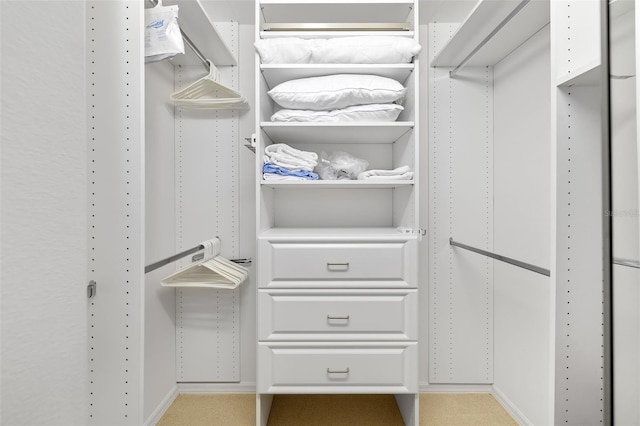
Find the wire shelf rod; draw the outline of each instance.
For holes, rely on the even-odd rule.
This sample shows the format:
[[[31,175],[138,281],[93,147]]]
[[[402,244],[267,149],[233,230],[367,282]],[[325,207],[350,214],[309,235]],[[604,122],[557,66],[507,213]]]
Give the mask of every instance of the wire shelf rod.
[[[449,241],[450,245],[474,252],[503,262],[507,263],[550,277],[550,270],[504,256],[459,243],[450,238]]]
[[[201,244],[197,246],[186,250],[156,262],[149,265],[145,266],[145,274],[157,269],[168,264],[178,260],[191,254],[195,253],[199,251],[204,250],[205,246]],[[252,258],[242,258],[240,259],[228,259],[235,263],[244,264],[248,264],[252,263]]]

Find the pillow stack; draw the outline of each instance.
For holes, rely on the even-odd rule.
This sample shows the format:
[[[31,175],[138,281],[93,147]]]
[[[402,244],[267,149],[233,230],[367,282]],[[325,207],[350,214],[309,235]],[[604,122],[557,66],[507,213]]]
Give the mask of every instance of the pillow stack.
[[[333,122],[340,121],[396,121],[403,108],[400,104],[406,93],[406,89],[396,80],[375,75],[349,74],[338,74],[325,76],[305,78],[283,82],[268,92],[269,96],[283,109],[272,115],[271,120],[276,122],[325,121]]]
[[[263,64],[299,64],[303,63],[364,64],[385,64],[408,63],[421,51],[421,46],[414,39],[400,36],[352,36],[324,39],[304,39],[292,37],[267,39],[261,39],[255,42],[255,47]]]

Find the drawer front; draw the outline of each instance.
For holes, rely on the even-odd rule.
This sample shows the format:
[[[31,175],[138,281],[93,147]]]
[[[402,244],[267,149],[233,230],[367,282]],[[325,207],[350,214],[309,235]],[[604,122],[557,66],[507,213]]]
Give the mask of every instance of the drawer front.
[[[386,345],[369,343],[360,345],[351,344],[342,345],[334,344],[315,345],[311,344],[290,345],[260,344],[259,349],[260,362],[258,392],[305,392],[309,393],[350,392],[392,393],[413,392],[417,391],[417,345],[414,343]]]
[[[417,290],[259,290],[260,319],[258,323],[258,336],[259,340],[358,340],[417,340]]]
[[[312,281],[316,283],[343,282],[358,280],[368,282],[367,287],[394,286],[415,287],[417,280],[417,253],[415,240],[400,242],[378,243],[299,243],[273,242],[262,240],[260,250],[260,286],[287,286],[296,281]]]

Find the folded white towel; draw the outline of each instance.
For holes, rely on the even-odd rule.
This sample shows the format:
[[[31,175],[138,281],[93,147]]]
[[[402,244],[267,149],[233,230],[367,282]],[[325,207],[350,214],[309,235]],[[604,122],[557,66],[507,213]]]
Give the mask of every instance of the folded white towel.
[[[309,180],[308,178],[296,176],[287,176],[270,173],[264,173],[262,178],[266,181],[302,181]]]
[[[377,180],[381,181],[396,180],[409,180],[413,179],[413,172],[408,172],[401,175],[376,176],[371,176],[362,178],[358,178],[362,180]]]
[[[285,144],[274,144],[265,147],[265,154],[264,158],[265,162],[269,162],[281,167],[293,170],[298,169],[303,169],[309,171],[313,171],[317,164],[318,155],[313,152],[302,151],[291,147]]]
[[[318,155],[314,152],[304,151],[296,149],[286,144],[281,143],[279,144],[273,144],[265,147],[265,152],[268,156],[271,153],[275,152],[284,154],[307,161],[317,161]]]
[[[392,170],[368,170],[363,172],[358,175],[358,180],[411,180],[413,177],[413,173],[408,166],[402,166]]]
[[[270,156],[265,155],[263,159],[265,163],[271,163],[277,166],[291,170],[299,170],[301,169],[312,173],[318,162],[303,162],[278,153],[274,153]]]

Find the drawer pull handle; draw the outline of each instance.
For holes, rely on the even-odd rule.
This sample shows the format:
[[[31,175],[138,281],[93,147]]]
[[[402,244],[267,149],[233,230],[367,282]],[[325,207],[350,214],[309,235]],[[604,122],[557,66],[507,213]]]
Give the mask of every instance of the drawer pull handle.
[[[335,316],[327,315],[327,320],[342,320],[347,321],[350,319],[350,315],[342,316]]]
[[[349,368],[346,368],[346,370],[332,370],[329,368],[327,368],[327,374],[348,374],[350,370]]]
[[[341,263],[333,263],[327,262],[327,268],[329,271],[342,272],[348,271],[349,267],[349,262]]]

